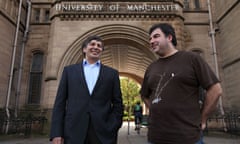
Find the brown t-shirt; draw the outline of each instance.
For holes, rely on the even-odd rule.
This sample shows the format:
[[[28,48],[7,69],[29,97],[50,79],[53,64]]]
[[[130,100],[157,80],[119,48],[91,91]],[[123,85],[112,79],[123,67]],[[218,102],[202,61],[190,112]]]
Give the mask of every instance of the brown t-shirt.
[[[142,86],[141,93],[142,97],[150,98],[151,106],[150,104],[149,123],[148,140],[155,144],[193,144],[199,140],[200,130],[200,115],[199,94],[199,86],[201,86],[205,89],[207,89],[211,86],[219,81],[211,69],[205,61],[199,56],[191,52],[180,51],[169,57],[165,58],[160,58],[154,62],[147,68]]]

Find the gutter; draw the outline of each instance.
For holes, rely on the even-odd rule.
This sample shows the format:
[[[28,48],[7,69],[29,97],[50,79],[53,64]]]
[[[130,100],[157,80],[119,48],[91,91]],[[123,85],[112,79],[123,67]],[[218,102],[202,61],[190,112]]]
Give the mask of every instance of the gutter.
[[[213,52],[214,61],[215,65],[215,71],[218,78],[220,77],[219,74],[218,65],[217,54],[216,50],[215,35],[215,31],[213,27],[213,23],[211,9],[210,0],[207,0],[207,3],[209,12],[209,16],[210,32],[209,34],[211,37]],[[219,108],[222,116],[226,115],[225,114],[223,107],[222,96],[220,96],[219,98],[218,105],[219,103]],[[223,118],[223,125],[224,131],[227,131],[226,124],[225,120]]]
[[[8,89],[7,94],[6,105],[6,109],[5,107],[7,118],[7,122],[5,132],[7,135],[8,131],[10,118],[9,105],[11,93],[12,84],[13,80],[13,76],[14,66],[16,54],[17,42],[18,38],[19,28],[21,17],[22,0],[20,0],[19,4],[18,15],[17,20],[17,24],[15,34],[13,49],[12,55],[11,66],[9,77]]]
[[[27,13],[26,25],[25,29],[23,39],[21,51],[20,61],[19,70],[17,84],[16,94],[15,98],[16,96],[15,103],[15,108],[14,115],[16,119],[18,116],[19,99],[21,91],[21,81],[22,79],[23,65],[24,58],[25,46],[28,39],[29,25],[31,13],[31,0],[27,0],[27,8],[28,6]]]

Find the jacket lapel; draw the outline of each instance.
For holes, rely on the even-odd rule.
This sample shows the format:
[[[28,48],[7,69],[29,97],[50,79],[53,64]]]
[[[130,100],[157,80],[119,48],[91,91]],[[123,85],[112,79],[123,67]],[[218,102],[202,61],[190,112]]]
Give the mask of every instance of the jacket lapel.
[[[94,87],[92,94],[93,96],[94,93],[100,85],[104,74],[103,75],[105,68],[103,64],[101,64],[100,67],[100,69],[97,81]]]
[[[82,83],[84,88],[84,90],[85,88],[90,96],[90,93],[88,89],[87,83],[85,77],[83,67],[83,61],[81,61],[80,64],[76,65],[77,67],[76,66],[77,72],[78,77],[79,75],[78,79],[80,80],[80,83]]]

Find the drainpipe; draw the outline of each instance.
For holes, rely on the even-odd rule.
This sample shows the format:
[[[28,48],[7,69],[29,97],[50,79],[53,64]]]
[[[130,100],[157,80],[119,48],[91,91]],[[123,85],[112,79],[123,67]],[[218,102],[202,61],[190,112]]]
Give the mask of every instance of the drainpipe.
[[[211,37],[212,44],[213,54],[215,66],[215,71],[218,78],[220,77],[219,74],[218,65],[217,54],[216,50],[215,37],[215,31],[213,27],[213,22],[212,18],[211,7],[210,0],[207,0],[208,9],[209,13],[209,17],[210,29],[210,33],[209,33]],[[220,111],[223,117],[225,114],[223,107],[222,98],[222,97],[221,95],[218,102]],[[223,123],[224,131],[227,131],[225,120],[223,118]]]
[[[23,69],[23,62],[24,56],[25,46],[27,41],[29,29],[29,24],[31,12],[31,0],[27,0],[27,8],[28,6],[27,13],[26,25],[25,29],[23,39],[21,51],[20,61],[19,70],[18,77],[16,93],[15,106],[15,110],[14,114],[16,118],[18,117],[18,113],[19,101],[20,94],[21,90],[20,91],[21,86],[21,82]]]
[[[12,84],[13,78],[14,65],[15,61],[16,53],[17,44],[18,36],[21,15],[22,0],[20,0],[19,5],[18,13],[17,22],[16,30],[15,35],[13,49],[12,55],[11,66],[9,78],[8,90],[7,95],[6,104],[6,108],[7,122],[5,132],[7,135],[9,126],[10,115],[9,108],[9,104],[11,93]]]

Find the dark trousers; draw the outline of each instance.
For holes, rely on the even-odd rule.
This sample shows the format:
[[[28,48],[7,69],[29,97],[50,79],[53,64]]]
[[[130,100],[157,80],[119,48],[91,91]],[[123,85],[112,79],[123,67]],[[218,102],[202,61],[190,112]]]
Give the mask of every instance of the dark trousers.
[[[97,136],[92,124],[90,115],[88,115],[89,117],[89,122],[86,138],[84,144],[102,144]]]

